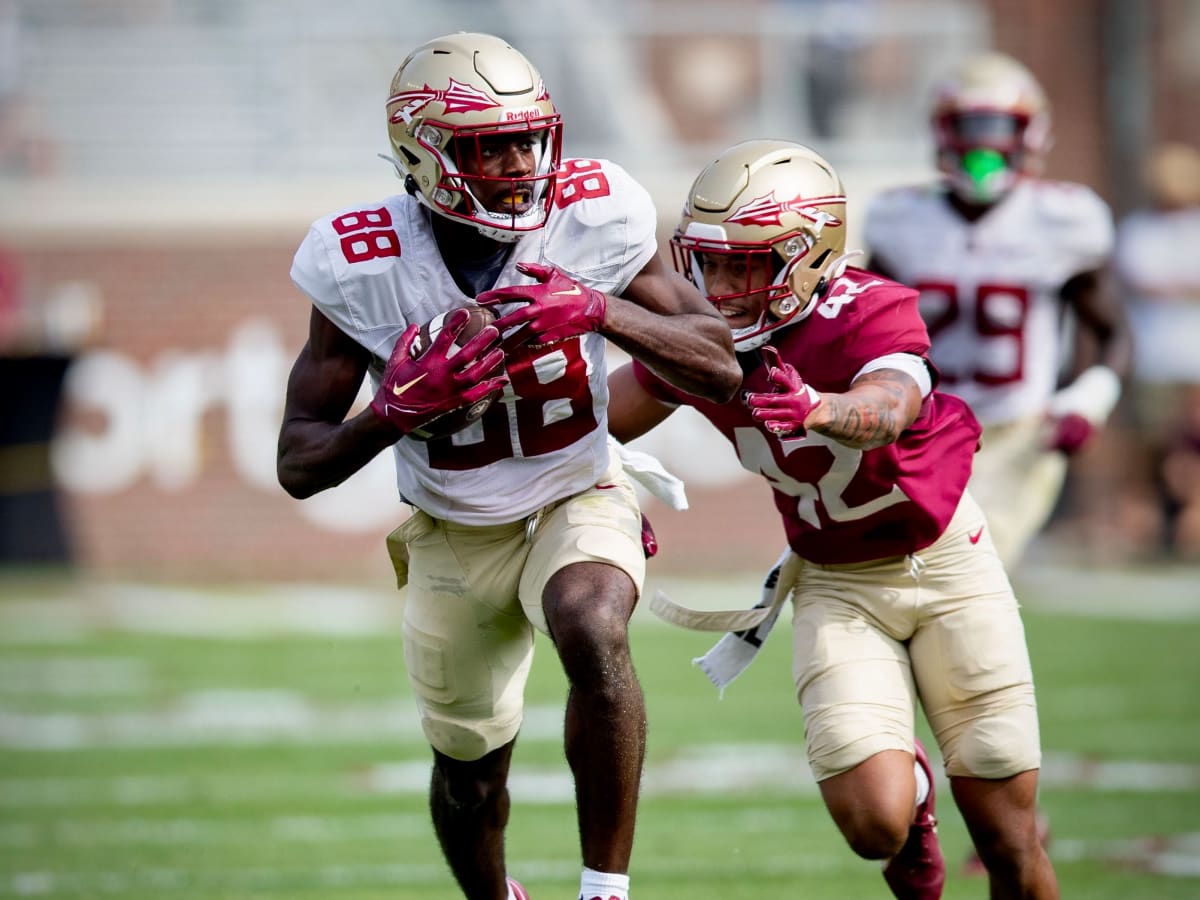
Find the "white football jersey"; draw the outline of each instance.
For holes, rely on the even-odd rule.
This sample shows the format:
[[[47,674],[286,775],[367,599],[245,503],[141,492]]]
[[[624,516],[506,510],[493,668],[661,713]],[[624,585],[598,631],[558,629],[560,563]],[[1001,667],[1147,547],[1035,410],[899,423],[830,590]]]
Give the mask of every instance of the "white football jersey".
[[[1093,191],[1082,185],[1025,178],[1004,199],[974,223],[966,221],[951,207],[940,184],[902,188],[881,193],[869,207],[865,224],[867,252],[896,279],[920,290],[920,309],[932,339],[931,358],[942,374],[940,388],[965,399],[985,426],[1042,414],[1057,384],[1063,340],[1060,289],[1074,275],[1103,266],[1113,249],[1113,223],[1110,209]]]
[[[469,525],[491,525],[519,520],[553,501],[593,486],[608,462],[605,337],[592,333],[533,350],[522,348],[509,354],[506,369],[511,384],[481,419],[450,437],[421,442],[405,436],[394,447],[399,492],[404,500],[435,517]],[[291,272],[293,280],[321,312],[374,357],[369,373],[375,390],[396,341],[410,323],[422,324],[437,314],[470,302],[445,266],[433,236],[428,211],[409,195],[396,195],[381,201],[347,208],[316,221],[296,253]],[[555,265],[584,284],[605,293],[620,294],[657,252],[656,213],[648,193],[619,166],[604,160],[564,159],[553,206],[544,229],[524,235],[514,246],[495,287],[532,283],[514,269],[518,261]]]

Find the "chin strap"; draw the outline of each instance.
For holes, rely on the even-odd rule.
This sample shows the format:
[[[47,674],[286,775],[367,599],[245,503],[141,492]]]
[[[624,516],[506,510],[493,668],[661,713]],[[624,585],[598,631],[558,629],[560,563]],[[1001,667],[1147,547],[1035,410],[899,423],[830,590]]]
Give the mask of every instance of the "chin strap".
[[[391,154],[377,153],[376,156],[381,159],[389,163],[394,169],[398,177],[404,179],[406,174],[403,170],[397,158]]]
[[[841,256],[837,257],[830,266],[827,272],[826,277],[829,282],[841,276],[846,268],[849,261],[854,258],[863,255],[864,251],[856,249],[844,252]]]

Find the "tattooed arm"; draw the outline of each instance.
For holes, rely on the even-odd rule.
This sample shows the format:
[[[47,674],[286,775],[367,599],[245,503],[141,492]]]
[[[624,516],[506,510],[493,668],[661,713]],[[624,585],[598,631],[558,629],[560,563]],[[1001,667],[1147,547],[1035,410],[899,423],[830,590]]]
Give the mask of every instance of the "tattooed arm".
[[[766,344],[762,349],[770,391],[745,393],[744,400],[754,418],[776,435],[798,437],[812,429],[854,449],[871,449],[893,443],[919,415],[924,396],[932,389],[926,362],[919,357],[901,353],[879,358],[863,368],[845,393],[820,393],[805,382],[795,367],[781,358],[777,348]]]
[[[923,399],[921,389],[911,375],[894,369],[880,369],[860,375],[846,393],[822,393],[820,402],[804,421],[805,428],[828,436],[847,446],[859,449],[872,449],[894,442],[919,414]]]

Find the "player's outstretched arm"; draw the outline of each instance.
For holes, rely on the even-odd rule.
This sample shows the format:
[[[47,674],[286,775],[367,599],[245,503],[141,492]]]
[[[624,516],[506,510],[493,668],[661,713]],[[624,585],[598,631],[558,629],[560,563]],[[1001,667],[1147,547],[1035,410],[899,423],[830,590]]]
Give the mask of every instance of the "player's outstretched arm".
[[[645,364],[664,380],[689,393],[716,402],[726,402],[734,396],[741,385],[742,373],[735,356],[730,328],[716,310],[686,278],[667,268],[656,255],[632,281],[621,297],[610,298],[604,333],[615,344]]]
[[[922,405],[921,391],[913,377],[899,370],[881,369],[858,376],[848,392],[821,394],[823,401],[808,424],[809,428],[830,437],[847,446],[864,450],[891,444],[916,420]]]
[[[377,454],[397,440],[395,431],[368,408],[350,419],[345,418],[356,398],[370,360],[369,353],[348,337],[314,308],[311,315],[309,339],[295,361],[287,385],[284,414],[278,441],[277,474],[280,483],[291,496],[304,498],[340,483],[364,466]]]
[[[610,398],[608,408],[608,432],[622,443],[626,443],[646,433],[669,416],[677,408],[661,402],[645,390],[635,375],[632,363],[627,363],[609,373],[608,382]]]
[[[589,332],[598,332],[646,364],[667,381],[691,394],[718,402],[730,400],[740,384],[742,374],[734,356],[731,332],[714,308],[685,279],[668,270],[657,255],[651,259],[620,296],[607,295],[586,286],[553,266],[523,263],[517,269],[536,280],[537,284],[508,286],[479,294],[477,301],[481,306],[521,303],[495,322],[507,345],[529,342],[549,343]]]
[[[773,389],[768,392],[747,393],[745,400],[754,417],[775,433],[785,437],[798,437],[810,430],[823,434],[847,446],[859,449],[870,449],[894,442],[919,414],[922,403],[921,389],[912,376],[899,370],[882,368],[865,373],[856,378],[848,391],[841,393],[820,393],[805,383],[795,368],[781,359],[775,347],[769,345],[762,350],[769,367],[768,377]]]

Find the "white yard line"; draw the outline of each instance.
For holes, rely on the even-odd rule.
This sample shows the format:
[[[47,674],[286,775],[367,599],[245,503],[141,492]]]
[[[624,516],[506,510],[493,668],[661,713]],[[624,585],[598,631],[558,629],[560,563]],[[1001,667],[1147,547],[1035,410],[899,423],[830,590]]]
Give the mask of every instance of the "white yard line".
[[[42,713],[0,708],[0,749],[37,750],[61,750],[195,746],[241,746],[281,743],[316,745],[403,739],[424,742],[412,697],[402,696],[352,703],[317,703],[299,693],[282,690],[220,690],[184,694],[163,710],[80,713],[65,712]],[[521,739],[528,741],[561,741],[563,711],[560,707],[534,706],[527,708]]]
[[[0,810],[110,806],[133,809],[173,806],[205,799],[238,807],[285,799],[300,802],[359,794],[423,796],[428,790],[430,766],[425,757],[415,760],[380,762],[349,771],[320,774],[267,775],[218,772],[189,775],[42,776],[0,778]],[[688,747],[672,759],[646,766],[642,793],[655,797],[740,795],[756,791],[789,796],[815,796],[817,791],[799,747],[781,744],[713,744]],[[1040,780],[1044,789],[1079,788],[1103,792],[1200,792],[1200,765],[1123,761],[1100,762],[1067,754],[1048,754]],[[573,803],[572,781],[565,765],[536,767],[514,763],[510,781],[514,804],[557,805]],[[0,840],[21,841],[20,833]]]
[[[49,597],[41,587],[35,596],[23,596],[20,587],[0,582],[4,598],[0,605],[0,643],[74,643],[86,634],[101,630],[243,639],[252,639],[284,634],[372,636],[399,630],[402,597],[387,586],[336,586],[316,584],[267,584],[220,588],[81,581],[65,585]],[[1035,563],[1013,574],[1018,593],[1030,609],[1060,613],[1159,621],[1200,621],[1200,570],[1180,566],[1138,570],[1097,570]],[[652,572],[646,583],[647,595],[660,587],[675,601],[703,609],[748,607],[758,600],[761,573],[749,572],[714,578],[659,577]],[[634,616],[640,621],[659,623],[642,604]]]
[[[133,658],[59,655],[47,657],[0,659],[0,698],[10,696],[85,697],[126,695],[144,693],[152,683],[150,665],[144,660]]]

